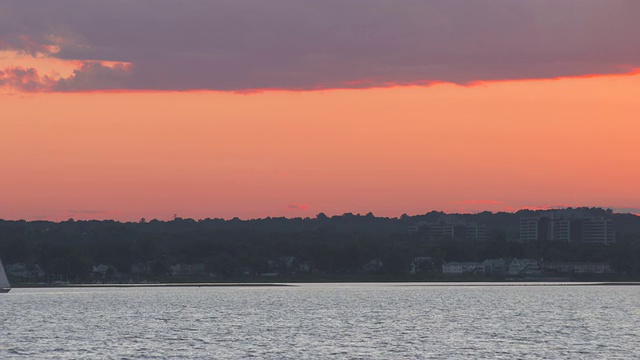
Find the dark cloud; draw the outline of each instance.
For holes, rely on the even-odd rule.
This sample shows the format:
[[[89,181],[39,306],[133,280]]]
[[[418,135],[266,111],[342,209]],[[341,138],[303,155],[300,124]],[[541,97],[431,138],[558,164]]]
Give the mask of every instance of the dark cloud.
[[[56,91],[71,91],[94,90],[96,84],[100,84],[100,89],[117,89],[126,88],[127,78],[130,72],[127,66],[119,64],[109,67],[97,62],[89,62],[84,64],[78,69],[73,71],[73,75],[68,78],[64,78],[56,82],[51,86],[51,90]]]
[[[43,77],[39,75],[36,69],[30,68],[7,68],[9,69],[0,70],[0,86],[7,86],[13,88],[19,89],[26,92],[48,91],[55,82],[50,78],[45,76]]]
[[[465,84],[486,80],[537,78],[625,72],[640,65],[640,0],[464,0],[452,1],[418,0],[281,0],[275,1],[253,0],[92,0],[22,1],[0,0],[0,47],[21,50],[27,53],[48,53],[59,58],[94,62],[81,68],[70,78],[49,89],[61,91],[114,88],[180,90],[196,89],[245,90],[266,88],[305,89],[383,86],[390,84],[419,84],[444,81]],[[132,63],[132,69],[105,67],[95,60]]]

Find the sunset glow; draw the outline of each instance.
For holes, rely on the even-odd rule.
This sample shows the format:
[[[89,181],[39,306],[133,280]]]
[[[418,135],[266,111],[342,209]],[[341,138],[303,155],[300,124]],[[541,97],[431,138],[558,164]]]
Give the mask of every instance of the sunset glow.
[[[0,219],[170,219],[175,215],[196,218],[253,218],[271,216],[301,217],[349,212],[393,216],[439,210],[451,212],[512,211],[523,208],[600,206],[633,213],[640,213],[640,161],[638,157],[640,100],[639,2],[620,0],[605,2],[595,0],[541,1],[444,2],[407,0],[398,5],[364,0],[315,2],[294,0],[268,4],[261,1],[94,1],[63,0],[53,3],[0,2]]]
[[[633,207],[640,203],[637,186],[640,175],[640,164],[637,156],[640,106],[640,75],[488,83],[468,87],[446,84],[424,87],[395,87],[364,90],[268,91],[246,94],[201,91],[191,92],[46,93],[1,96],[3,130],[0,134],[0,160],[4,169],[0,182],[1,193],[0,218],[51,219],[111,218],[134,221],[141,217],[167,219],[174,215],[197,218],[218,217],[313,216],[318,213],[338,214],[349,212],[393,216],[439,209],[449,211],[509,210],[543,205]]]

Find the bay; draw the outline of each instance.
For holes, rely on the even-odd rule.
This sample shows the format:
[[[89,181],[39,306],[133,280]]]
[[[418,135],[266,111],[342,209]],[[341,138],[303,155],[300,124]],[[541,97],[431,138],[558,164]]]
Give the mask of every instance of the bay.
[[[298,284],[282,287],[35,288],[14,290],[0,296],[0,359],[6,359],[299,359],[640,359],[640,287],[628,286],[481,284],[432,284],[370,283],[366,284]]]

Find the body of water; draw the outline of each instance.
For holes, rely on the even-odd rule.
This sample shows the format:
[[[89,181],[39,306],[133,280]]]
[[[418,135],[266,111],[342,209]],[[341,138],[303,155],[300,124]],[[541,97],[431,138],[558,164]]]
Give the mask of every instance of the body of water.
[[[476,284],[458,284],[454,286],[425,286],[414,284],[304,284],[284,287],[169,287],[147,288],[62,288],[14,289],[8,294],[0,294],[0,359],[246,359],[571,359],[640,359],[640,286],[480,286]]]

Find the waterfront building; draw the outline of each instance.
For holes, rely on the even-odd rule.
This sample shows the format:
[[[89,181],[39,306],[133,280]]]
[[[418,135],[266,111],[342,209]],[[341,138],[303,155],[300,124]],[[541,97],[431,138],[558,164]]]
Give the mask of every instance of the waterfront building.
[[[203,275],[207,275],[205,263],[178,263],[169,267],[169,271],[172,276],[186,276]]]
[[[434,262],[432,257],[414,257],[413,261],[410,264],[410,274],[414,274],[422,272],[428,272],[434,270]]]
[[[377,273],[382,270],[384,265],[382,261],[376,258],[371,260],[365,264],[364,264],[362,268],[362,272],[367,273]]]
[[[581,262],[541,262],[540,267],[543,271],[551,273],[577,273],[575,274],[586,273],[599,274],[612,273],[614,272],[609,264],[605,263]]]
[[[481,262],[450,262],[442,264],[442,274],[465,274],[484,273],[484,268]]]
[[[509,265],[508,270],[508,274],[513,275],[536,275],[541,273],[539,265],[537,260],[531,259],[514,259]]]
[[[507,269],[507,264],[505,260],[501,258],[497,259],[488,259],[482,262],[485,274],[493,274],[493,275],[506,273]]]

